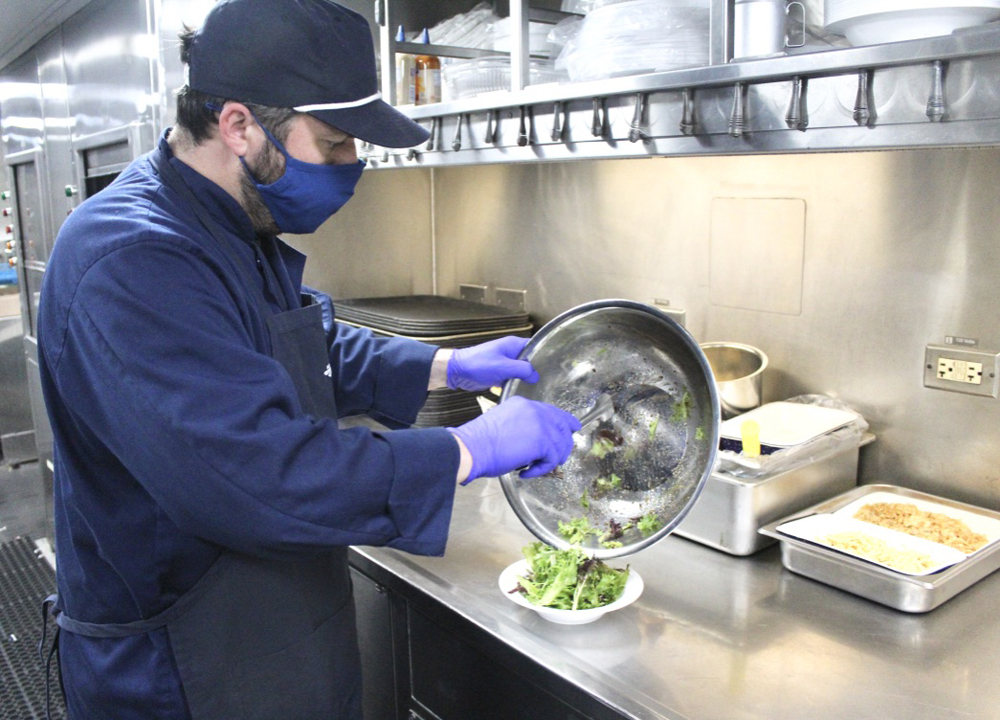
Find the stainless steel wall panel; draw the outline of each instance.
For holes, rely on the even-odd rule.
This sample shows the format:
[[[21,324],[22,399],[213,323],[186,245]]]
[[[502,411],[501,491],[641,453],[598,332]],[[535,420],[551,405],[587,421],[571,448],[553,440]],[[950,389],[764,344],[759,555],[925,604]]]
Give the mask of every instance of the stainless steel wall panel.
[[[1000,148],[810,155],[684,158],[441,169],[434,171],[434,216],[437,280],[440,293],[457,296],[459,282],[527,289],[529,311],[541,322],[576,304],[604,297],[621,297],[648,302],[661,298],[687,311],[687,326],[700,341],[740,341],[762,348],[772,359],[763,384],[766,401],[814,391],[838,396],[863,412],[879,440],[863,452],[861,480],[892,482],[1000,508],[1000,448],[993,429],[1000,423],[1000,401],[923,388],[923,346],[953,335],[978,339],[981,349],[1000,350],[1000,304],[996,303],[995,280],[1000,268],[1000,210],[993,197],[1000,182]],[[713,266],[709,247],[711,206],[714,198],[798,198],[807,205],[800,315],[794,315],[714,305],[709,291],[712,272],[729,273],[734,284],[754,283],[730,265]]]
[[[68,109],[68,89],[63,58],[62,37],[61,30],[56,30],[39,43],[35,49],[37,59],[41,97],[41,107],[44,126],[46,210],[48,218],[49,240],[43,261],[47,262],[52,244],[67,215],[73,206],[72,199],[66,195],[65,188],[73,183],[75,173],[73,154],[70,147],[70,140],[73,129]]]
[[[312,236],[288,236],[284,238],[309,255],[304,282],[337,298],[434,293],[434,257],[431,208],[432,171],[409,170],[391,173],[365,173],[352,200]]]
[[[196,29],[201,25],[205,16],[214,4],[211,0],[158,0],[159,7],[156,13],[161,56],[160,69],[164,91],[161,98],[163,127],[168,127],[174,125],[176,114],[175,91],[185,84],[185,69],[180,60],[180,48],[178,36],[186,27]]]
[[[43,141],[44,133],[41,104],[41,93],[35,52],[28,52],[6,67],[0,75],[0,126],[6,156],[40,147]]]
[[[159,56],[158,38],[151,33],[152,22],[148,14],[146,0],[96,0],[63,24],[63,41],[69,109],[74,135],[87,135],[139,121],[155,123],[159,120],[160,104],[159,89],[153,85]]]
[[[18,306],[15,313],[0,312],[0,460],[6,465],[14,465],[37,458],[27,379],[27,373],[23,343],[23,324]],[[4,297],[0,295],[0,308],[3,304]]]

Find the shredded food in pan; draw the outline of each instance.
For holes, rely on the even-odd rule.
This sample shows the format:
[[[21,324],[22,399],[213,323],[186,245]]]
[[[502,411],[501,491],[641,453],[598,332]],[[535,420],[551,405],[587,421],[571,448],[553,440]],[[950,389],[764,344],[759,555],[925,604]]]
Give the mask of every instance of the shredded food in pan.
[[[895,548],[883,540],[857,531],[846,531],[828,535],[818,539],[823,543],[837,549],[843,550],[860,557],[880,563],[897,570],[908,573],[918,573],[928,570],[935,564],[930,556],[911,549]]]
[[[984,535],[974,532],[962,521],[941,513],[922,510],[913,504],[880,502],[864,505],[854,514],[854,518],[951,547],[967,554],[973,553],[987,544],[988,538]]]

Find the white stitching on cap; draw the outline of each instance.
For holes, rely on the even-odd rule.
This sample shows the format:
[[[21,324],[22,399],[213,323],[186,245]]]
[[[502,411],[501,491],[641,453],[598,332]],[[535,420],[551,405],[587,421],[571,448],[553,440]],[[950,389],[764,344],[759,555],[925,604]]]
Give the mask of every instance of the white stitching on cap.
[[[293,109],[300,112],[309,112],[323,110],[344,109],[361,106],[381,99],[381,92],[375,94],[359,100],[336,103],[330,103],[306,105],[294,107]]]

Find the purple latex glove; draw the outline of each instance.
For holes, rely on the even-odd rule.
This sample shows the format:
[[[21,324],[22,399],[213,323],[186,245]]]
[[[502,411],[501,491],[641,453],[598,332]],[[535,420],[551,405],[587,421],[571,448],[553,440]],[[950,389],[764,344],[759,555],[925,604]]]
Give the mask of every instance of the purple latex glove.
[[[540,377],[528,361],[516,359],[529,340],[523,338],[508,336],[474,346],[455,350],[450,359],[447,368],[447,384],[450,389],[473,391],[484,390],[513,378],[518,378],[530,383],[536,383]]]
[[[566,461],[574,447],[572,435],[581,428],[579,421],[572,415],[552,405],[514,396],[470,422],[449,430],[462,440],[472,457],[472,467],[469,477],[463,484],[479,477],[499,475],[529,466],[520,476],[530,478],[546,474]]]

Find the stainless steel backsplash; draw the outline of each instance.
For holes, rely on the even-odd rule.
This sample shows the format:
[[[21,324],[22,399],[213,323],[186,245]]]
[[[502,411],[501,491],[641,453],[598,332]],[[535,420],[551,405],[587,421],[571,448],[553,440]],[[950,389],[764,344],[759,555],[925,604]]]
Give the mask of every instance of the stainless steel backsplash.
[[[687,312],[687,327],[699,341],[737,341],[761,347],[771,358],[764,379],[765,401],[813,392],[836,396],[863,412],[878,440],[862,452],[861,482],[890,482],[1000,509],[1000,400],[928,389],[922,386],[924,346],[954,335],[978,340],[980,350],[1000,351],[1000,300],[996,289],[1000,266],[1000,148],[740,157],[699,157],[393,171],[366,174],[354,201],[315,235],[297,243],[312,256],[306,280],[338,297],[433,292],[457,297],[460,282],[527,290],[528,309],[539,324],[577,303],[607,297],[666,302]]]

